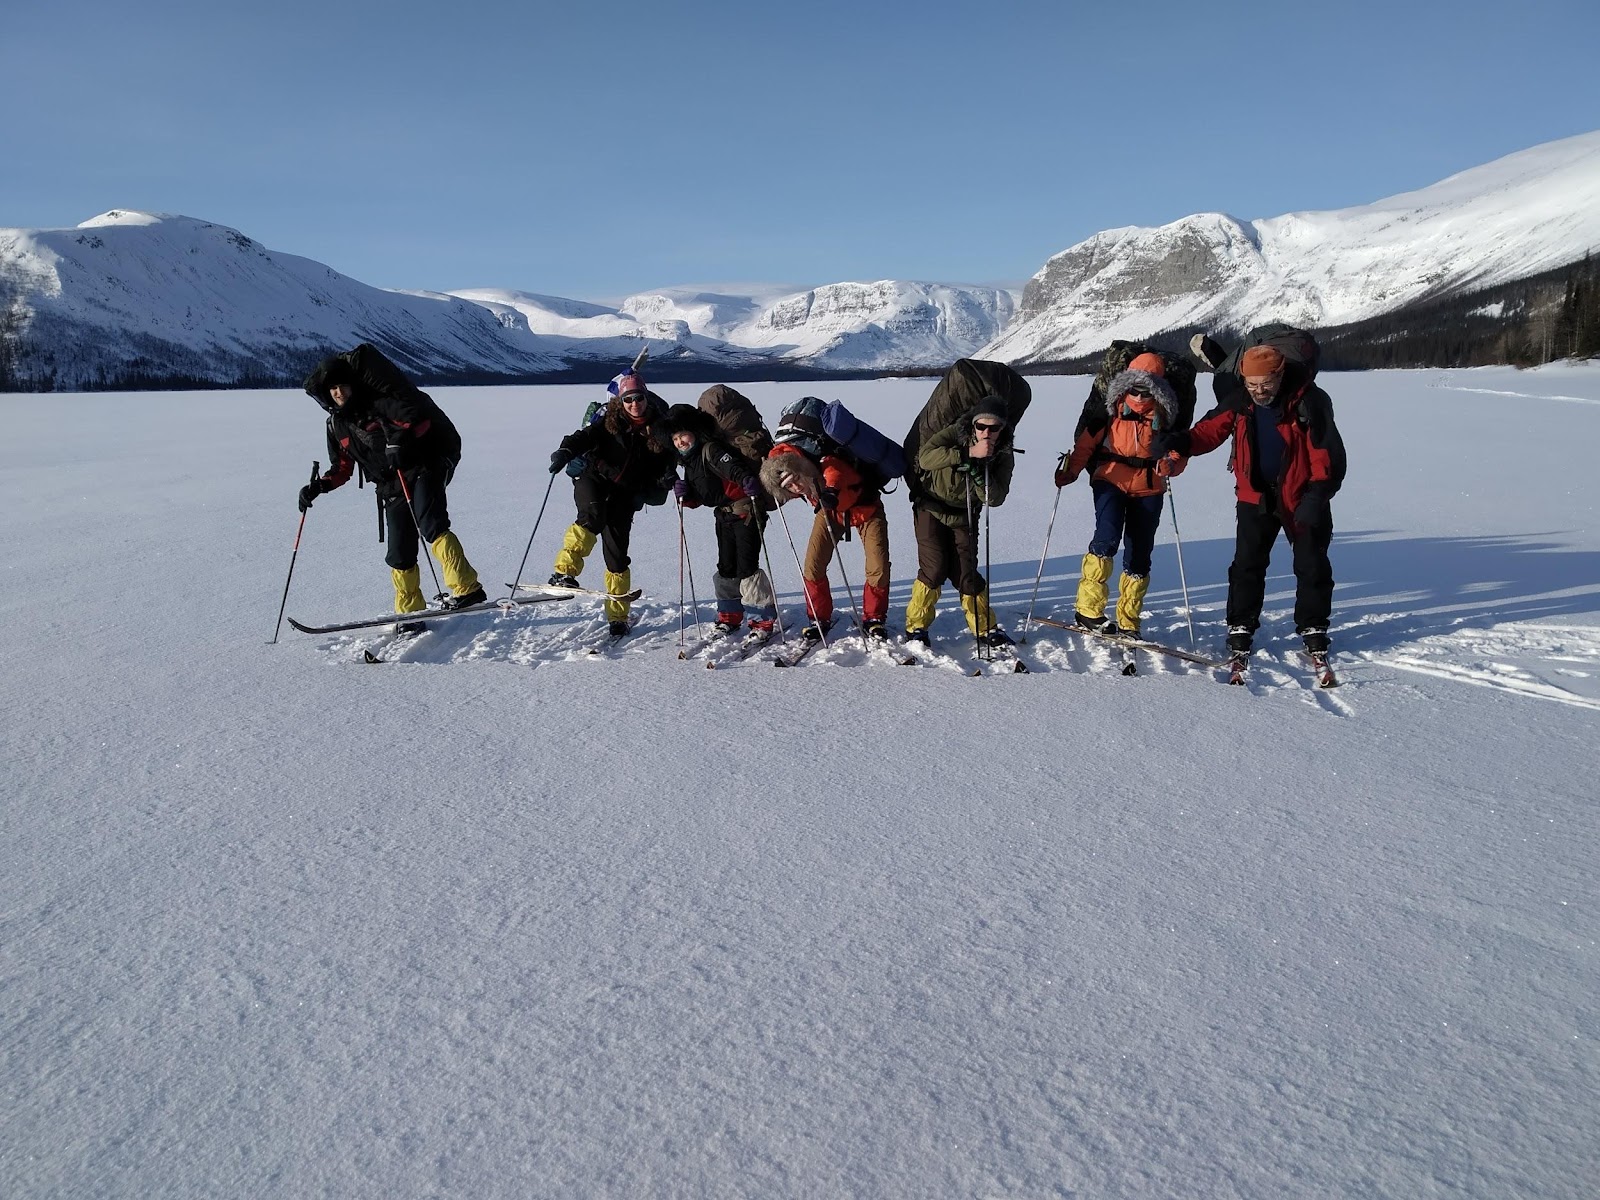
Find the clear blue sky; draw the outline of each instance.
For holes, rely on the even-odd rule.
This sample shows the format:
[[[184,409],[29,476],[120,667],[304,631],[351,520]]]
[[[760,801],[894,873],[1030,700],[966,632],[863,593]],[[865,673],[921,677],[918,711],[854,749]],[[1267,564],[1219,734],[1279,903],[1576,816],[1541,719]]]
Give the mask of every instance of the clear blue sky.
[[[1162,222],[1213,209],[1249,218],[1369,202],[1541,142],[1600,128],[1600,3],[1556,0],[1326,3],[1318,13],[1281,3],[872,3],[547,3],[519,0],[198,3],[8,0],[0,46],[0,226],[67,226],[115,206],[176,212],[236,227],[273,249],[305,255],[379,287],[502,286],[596,300],[675,283],[746,281],[812,283],[889,277],[964,282],[1022,281],[1054,253],[1105,227]]]

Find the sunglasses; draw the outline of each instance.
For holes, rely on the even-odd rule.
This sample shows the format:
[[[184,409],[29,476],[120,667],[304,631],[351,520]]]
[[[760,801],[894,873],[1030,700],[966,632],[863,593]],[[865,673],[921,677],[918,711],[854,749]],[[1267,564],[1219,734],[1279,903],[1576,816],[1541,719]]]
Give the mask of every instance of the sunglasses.
[[[1004,428],[1004,423],[990,423],[976,422],[974,426],[975,431],[981,433],[997,433]]]
[[[642,392],[631,392],[621,395],[619,398],[622,403],[626,405],[645,404],[648,398],[646,393]]]

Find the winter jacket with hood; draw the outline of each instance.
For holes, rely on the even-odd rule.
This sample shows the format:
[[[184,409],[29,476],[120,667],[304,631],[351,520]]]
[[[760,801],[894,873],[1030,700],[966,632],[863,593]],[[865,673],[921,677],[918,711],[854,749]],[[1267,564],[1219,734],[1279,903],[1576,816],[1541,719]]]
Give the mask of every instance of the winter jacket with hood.
[[[324,359],[305,381],[304,388],[328,414],[327,437],[330,468],[321,478],[327,491],[347,483],[357,463],[375,483],[382,498],[399,492],[387,448],[394,445],[401,467],[406,470],[442,467],[451,472],[462,456],[461,438],[455,427],[428,394],[417,389],[385,355],[365,342],[350,351]],[[354,393],[342,408],[333,401],[331,388],[343,384]]]
[[[1103,421],[1080,421],[1080,431],[1067,460],[1067,477],[1070,482],[1086,469],[1091,469],[1093,479],[1110,484],[1133,498],[1165,493],[1165,479],[1156,473],[1155,439],[1162,433],[1182,428],[1181,406],[1177,394],[1165,378],[1145,370],[1126,369],[1113,376],[1106,385]],[[1149,401],[1128,396],[1135,389],[1154,398]]]
[[[1236,479],[1236,497],[1241,503],[1263,505],[1275,500],[1275,514],[1292,537],[1299,531],[1294,515],[1304,497],[1312,494],[1328,500],[1339,490],[1346,472],[1345,448],[1336,425],[1330,397],[1313,383],[1303,367],[1290,361],[1272,407],[1277,416],[1277,428],[1285,443],[1279,477],[1274,480],[1263,479],[1257,467],[1255,404],[1242,386],[1224,389],[1222,376],[1217,377],[1218,404],[1178,444],[1179,451],[1194,456],[1212,451],[1231,436],[1234,442],[1230,463]]]
[[[629,415],[619,398],[614,397],[608,402],[602,418],[562,438],[560,447],[575,456],[584,455],[588,462],[584,474],[629,492],[652,497],[650,503],[662,503],[652,498],[676,479],[676,457],[667,425],[667,405],[654,393],[650,391],[644,413],[637,421]]]
[[[974,526],[985,502],[998,508],[1007,498],[1014,471],[1015,453],[1008,438],[1003,439],[999,448],[987,459],[972,459],[969,454],[973,440],[974,411],[965,414],[921,444],[916,461],[916,492],[914,507],[923,509],[940,522],[955,528]]]

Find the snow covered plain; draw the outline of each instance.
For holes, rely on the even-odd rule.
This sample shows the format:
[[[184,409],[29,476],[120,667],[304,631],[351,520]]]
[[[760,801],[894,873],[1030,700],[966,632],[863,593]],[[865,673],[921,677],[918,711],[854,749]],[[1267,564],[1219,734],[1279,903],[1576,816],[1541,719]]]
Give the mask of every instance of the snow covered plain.
[[[1595,776],[1600,710],[1600,510],[1590,460],[1600,435],[1600,368],[1328,376],[1350,451],[1351,477],[1335,505],[1337,691],[1317,693],[1291,652],[1292,576],[1280,545],[1253,684],[1237,690],[1175,662],[1126,680],[1068,633],[1038,629],[1025,649],[1035,673],[970,679],[949,598],[936,625],[949,662],[905,669],[844,644],[787,673],[756,662],[713,671],[677,659],[677,526],[669,508],[642,513],[634,537],[644,631],[613,659],[590,659],[564,634],[587,601],[460,618],[380,667],[359,664],[368,639],[271,635],[310,459],[325,457],[319,410],[296,392],[1,397],[0,494],[8,520],[0,877],[0,1180],[10,1196],[1591,1196],[1600,1159]],[[491,585],[515,570],[546,482],[546,456],[590,389],[439,390],[467,443],[451,506],[464,545]],[[1016,493],[993,517],[995,596],[1007,620],[1027,603],[1054,492],[1048,477],[1085,391],[1084,379],[1036,379]],[[310,621],[382,611],[389,596],[369,491],[324,496],[308,518],[288,612]],[[1220,451],[1179,478],[1178,514],[1201,648],[1219,650],[1232,495]],[[1066,614],[1090,525],[1082,485],[1064,492],[1039,607]],[[924,379],[829,386],[864,417],[899,435],[932,385]],[[1168,522],[1148,603],[1153,633],[1186,639]],[[915,566],[908,507],[891,497],[897,618]],[[571,506],[562,476],[526,574],[542,578]],[[710,590],[710,516],[687,514],[700,596]],[[798,615],[796,572],[777,524],[771,550],[791,621]],[[750,386],[770,420],[801,385]]]

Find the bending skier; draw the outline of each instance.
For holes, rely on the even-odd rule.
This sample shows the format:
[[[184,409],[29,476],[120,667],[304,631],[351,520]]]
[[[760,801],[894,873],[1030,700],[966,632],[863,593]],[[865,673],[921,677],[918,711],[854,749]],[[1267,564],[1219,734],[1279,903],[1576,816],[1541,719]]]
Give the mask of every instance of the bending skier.
[[[821,412],[821,402],[809,396],[787,411],[777,433],[777,443],[761,467],[760,481],[780,504],[795,496],[811,502],[816,513],[802,568],[809,623],[801,633],[807,640],[820,640],[833,625],[833,599],[827,575],[837,541],[850,539],[852,529],[859,532],[865,558],[865,582],[862,588],[862,630],[870,637],[886,638],[890,567],[887,519],[879,488],[829,443],[808,407],[803,427],[793,424],[797,410],[809,405]]]
[[[487,597],[449,524],[446,490],[460,460],[462,448],[458,431],[432,398],[412,385],[399,368],[372,345],[363,343],[350,351],[324,359],[307,378],[304,388],[328,414],[326,426],[330,468],[324,475],[300,488],[299,505],[303,513],[317,496],[346,484],[357,466],[373,481],[381,508],[397,613],[414,613],[427,607],[421,588],[418,561],[418,530],[430,545],[451,595],[441,601],[449,609],[483,602]]]
[[[667,423],[684,475],[674,485],[675,496],[685,509],[709,505],[713,509],[718,558],[714,586],[718,602],[717,630],[730,634],[739,628],[748,612],[750,633],[763,638],[772,634],[776,613],[775,598],[766,572],[761,569],[762,534],[768,513],[756,466],[720,440],[717,422],[694,406],[681,403],[670,408]]]

